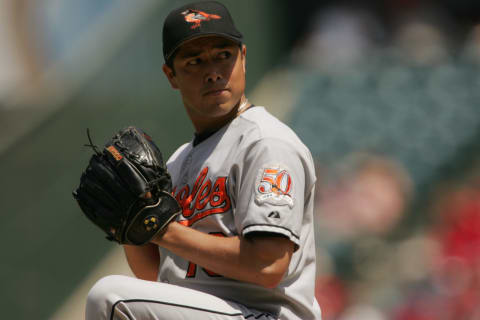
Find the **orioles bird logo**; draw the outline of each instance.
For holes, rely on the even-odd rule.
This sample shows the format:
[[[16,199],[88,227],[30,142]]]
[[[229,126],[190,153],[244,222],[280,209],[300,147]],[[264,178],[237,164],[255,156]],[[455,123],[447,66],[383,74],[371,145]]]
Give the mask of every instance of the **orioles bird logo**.
[[[190,29],[194,29],[200,27],[201,23],[204,21],[209,21],[213,19],[221,19],[221,16],[214,14],[210,14],[197,10],[190,9],[183,12],[181,13],[185,16],[185,21],[189,23],[193,23],[193,24]]]

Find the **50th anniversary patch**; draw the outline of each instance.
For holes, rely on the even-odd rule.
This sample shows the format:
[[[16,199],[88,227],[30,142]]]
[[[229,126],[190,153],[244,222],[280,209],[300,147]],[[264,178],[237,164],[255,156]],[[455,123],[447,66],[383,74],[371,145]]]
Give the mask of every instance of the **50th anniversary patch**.
[[[274,205],[288,205],[291,209],[294,204],[294,200],[292,196],[292,190],[294,185],[293,180],[287,168],[280,165],[270,165],[272,166],[267,166],[259,170],[256,187],[255,185],[256,201],[259,204],[268,203]]]

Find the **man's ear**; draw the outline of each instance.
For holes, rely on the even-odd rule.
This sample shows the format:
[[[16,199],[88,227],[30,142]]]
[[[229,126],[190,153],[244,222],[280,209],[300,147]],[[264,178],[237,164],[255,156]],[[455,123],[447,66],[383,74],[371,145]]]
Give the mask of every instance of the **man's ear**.
[[[244,74],[246,71],[246,45],[242,44],[241,52],[242,58],[243,68]]]
[[[173,89],[178,89],[178,85],[176,81],[175,73],[168,65],[164,64],[162,68],[162,69],[166,76],[170,84]]]

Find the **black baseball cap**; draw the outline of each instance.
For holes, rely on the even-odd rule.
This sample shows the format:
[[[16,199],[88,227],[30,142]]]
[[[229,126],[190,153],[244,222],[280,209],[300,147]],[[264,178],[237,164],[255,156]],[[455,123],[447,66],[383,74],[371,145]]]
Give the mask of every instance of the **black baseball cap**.
[[[214,1],[207,1],[205,2],[197,2],[185,5],[172,11],[165,20],[163,28],[163,50],[164,58],[166,62],[170,59],[178,48],[187,41],[197,37],[213,35],[221,36],[242,44],[243,36],[236,28],[232,18],[227,8],[221,3]]]

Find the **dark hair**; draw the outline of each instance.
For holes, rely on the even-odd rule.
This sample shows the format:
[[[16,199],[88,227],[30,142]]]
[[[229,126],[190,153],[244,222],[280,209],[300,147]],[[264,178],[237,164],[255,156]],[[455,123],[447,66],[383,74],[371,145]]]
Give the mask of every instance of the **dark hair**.
[[[175,52],[166,60],[165,64],[171,69],[172,69],[173,75],[175,75],[174,63],[173,63],[177,52]]]

